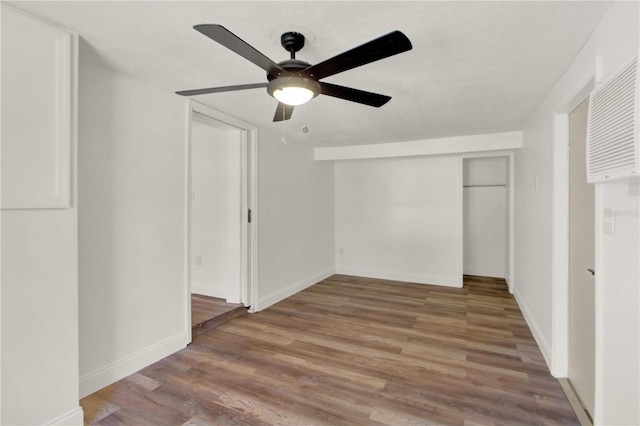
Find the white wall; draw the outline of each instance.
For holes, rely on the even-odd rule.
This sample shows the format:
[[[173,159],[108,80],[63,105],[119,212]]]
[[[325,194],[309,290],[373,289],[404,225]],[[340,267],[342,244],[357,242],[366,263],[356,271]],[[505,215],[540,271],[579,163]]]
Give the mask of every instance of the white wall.
[[[461,159],[456,156],[439,156],[435,157],[419,157],[338,161],[335,166],[335,194],[336,270],[340,273],[387,279],[453,286],[462,286],[462,203]]]
[[[471,158],[463,160],[463,181],[464,185],[463,198],[464,213],[463,238],[464,253],[463,268],[464,274],[505,278],[506,274],[507,246],[507,236],[508,228],[507,224],[506,157],[487,157],[483,158]]]
[[[39,186],[33,186],[27,182],[35,176],[49,178],[48,172],[59,167],[69,172],[61,182],[66,188],[66,204],[52,209],[46,202],[43,208],[3,210],[1,214],[1,282],[2,286],[1,317],[1,382],[2,412],[0,423],[5,425],[64,424],[82,425],[82,411],[78,402],[78,263],[77,222],[78,208],[76,192],[75,86],[77,79],[74,56],[77,47],[74,42],[69,52],[64,49],[63,39],[71,38],[69,33],[11,11],[2,4],[2,122],[2,181],[15,178],[10,186],[17,196],[27,195],[26,200],[35,191],[35,201],[48,194],[48,190],[38,193]],[[64,129],[71,152],[60,148],[55,142],[58,135],[47,133],[53,128],[54,133]],[[64,111],[52,100],[67,90],[71,102]],[[66,129],[60,127],[58,117],[67,115],[72,121]],[[57,80],[61,68],[66,68],[68,81]],[[19,168],[4,168],[8,163],[19,164]],[[64,156],[59,163],[55,157],[58,152]],[[70,54],[65,58],[60,56],[61,51]],[[9,84],[15,90],[5,90]],[[34,83],[31,78],[43,79]],[[17,174],[6,174],[7,169]],[[5,149],[9,143],[14,149]],[[42,105],[34,104],[41,99]]]
[[[552,241],[552,188],[553,166],[552,150],[553,136],[553,112],[552,99],[550,96],[528,122],[523,133],[524,145],[514,156],[515,183],[515,285],[513,290],[522,310],[548,364],[550,363],[551,341],[551,307],[552,293],[551,289]]]
[[[82,397],[185,346],[187,339],[185,235],[187,101],[168,92],[154,88],[145,83],[81,60],[79,95],[79,252],[80,391]]]
[[[596,324],[596,337],[598,348],[596,355],[596,417],[601,424],[623,424],[636,425],[640,423],[640,239],[640,183],[610,183],[604,184],[598,189],[599,209],[596,217],[600,243],[597,248],[598,263],[596,269]],[[603,232],[601,228],[604,213],[604,209],[615,209],[615,235],[610,235]]]
[[[258,310],[263,309],[317,282],[334,273],[334,166],[332,162],[315,162],[313,148],[291,137],[286,145],[280,143],[282,128],[276,125],[260,128],[259,155],[259,207],[256,219],[259,226],[259,271]]]
[[[191,211],[191,289],[193,293],[226,299],[230,303],[238,303],[240,299],[240,246],[241,156],[241,137],[240,130],[209,119],[200,118],[196,115],[191,125],[191,186],[192,190]]]
[[[553,168],[554,160],[562,161],[554,156],[554,113],[567,113],[580,101],[579,94],[592,84],[595,74],[596,57],[600,57],[603,77],[609,75],[638,53],[639,43],[639,10],[637,2],[616,2],[611,8],[563,76],[526,124],[524,131],[524,146],[515,156],[516,250],[515,295],[554,374],[562,374],[563,368],[552,364],[553,351],[562,352],[561,346],[553,348],[554,337],[563,333],[561,328],[554,329],[551,323],[562,324],[562,317],[552,318],[552,307],[561,297],[552,300],[552,282],[558,286],[563,284],[553,278],[551,253],[560,249],[554,246],[553,191],[562,187],[559,170]],[[638,244],[639,214],[632,214],[619,222],[621,227],[613,238],[596,233],[596,393],[595,424],[640,424],[640,377],[638,373],[640,354],[640,299],[638,295],[638,266],[640,255]],[[637,186],[626,183],[599,184],[595,209],[597,227],[605,208],[638,209]]]

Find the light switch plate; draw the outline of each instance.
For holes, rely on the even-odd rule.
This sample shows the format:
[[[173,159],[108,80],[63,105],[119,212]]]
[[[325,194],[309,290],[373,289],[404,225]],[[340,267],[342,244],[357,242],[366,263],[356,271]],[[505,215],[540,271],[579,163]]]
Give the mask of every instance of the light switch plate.
[[[606,208],[603,215],[603,233],[610,235],[615,235],[615,220],[616,210],[612,209]]]

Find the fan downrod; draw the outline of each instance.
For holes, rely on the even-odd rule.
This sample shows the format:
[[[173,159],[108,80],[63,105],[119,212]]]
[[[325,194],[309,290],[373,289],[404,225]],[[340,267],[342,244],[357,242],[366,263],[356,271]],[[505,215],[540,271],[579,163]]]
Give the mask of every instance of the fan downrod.
[[[284,49],[291,53],[291,59],[296,59],[294,54],[304,47],[305,39],[304,35],[300,33],[294,32],[286,32],[281,35],[281,44]]]

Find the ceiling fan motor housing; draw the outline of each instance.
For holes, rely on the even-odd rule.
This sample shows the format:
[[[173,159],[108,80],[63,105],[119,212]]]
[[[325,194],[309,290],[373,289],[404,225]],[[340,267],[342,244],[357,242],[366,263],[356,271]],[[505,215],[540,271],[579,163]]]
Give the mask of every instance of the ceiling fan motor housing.
[[[293,59],[295,59],[295,53],[302,49],[305,43],[305,38],[303,34],[295,32],[286,32],[281,35],[281,44],[287,51],[291,53]]]

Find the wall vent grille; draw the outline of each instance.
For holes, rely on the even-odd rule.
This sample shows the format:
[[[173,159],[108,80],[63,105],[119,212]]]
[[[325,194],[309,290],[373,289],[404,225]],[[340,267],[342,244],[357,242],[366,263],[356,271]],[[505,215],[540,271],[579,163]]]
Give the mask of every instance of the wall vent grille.
[[[638,105],[639,82],[638,57],[631,62],[619,72],[593,90],[590,97],[587,132],[587,182],[593,183],[638,176],[639,152],[638,124],[639,112]]]

